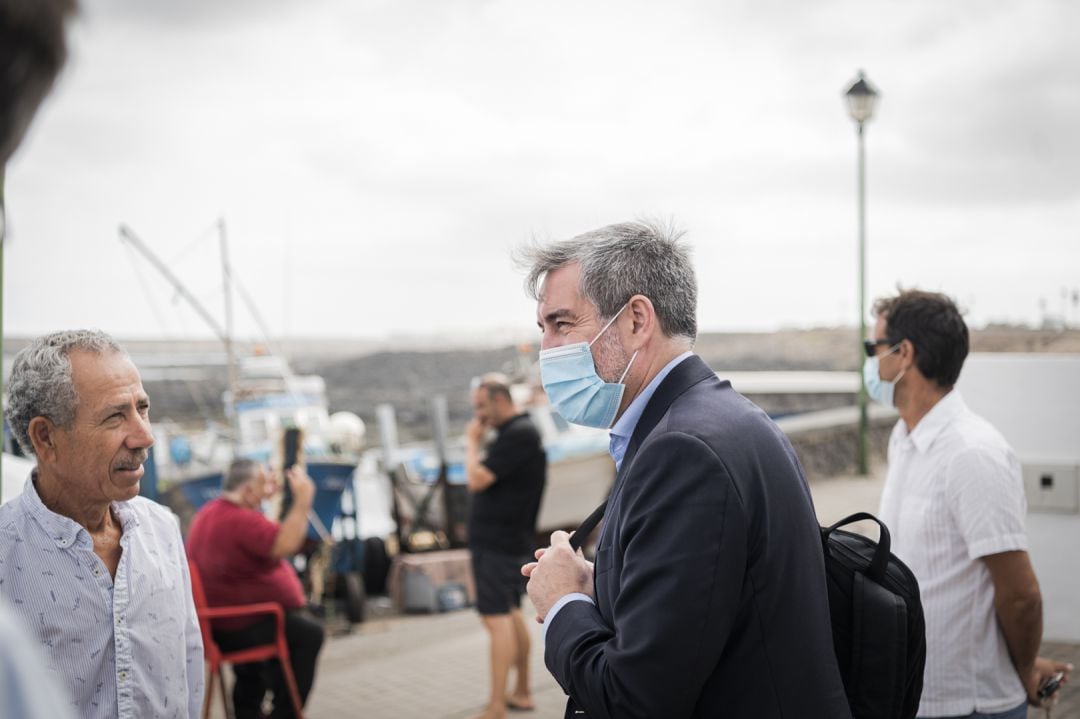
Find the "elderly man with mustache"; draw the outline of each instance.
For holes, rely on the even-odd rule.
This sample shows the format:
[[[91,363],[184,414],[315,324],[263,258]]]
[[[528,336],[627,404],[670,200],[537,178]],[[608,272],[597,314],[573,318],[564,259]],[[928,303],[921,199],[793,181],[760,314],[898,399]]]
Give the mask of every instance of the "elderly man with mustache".
[[[38,461],[20,496],[0,507],[0,592],[41,643],[51,668],[58,675],[76,715],[85,718],[198,717],[203,693],[203,649],[192,597],[183,544],[176,517],[166,509],[138,495],[144,461],[153,442],[149,420],[149,402],[134,364],[116,341],[100,331],[77,330],[54,333],[38,339],[16,356],[9,382],[7,420],[19,444]]]

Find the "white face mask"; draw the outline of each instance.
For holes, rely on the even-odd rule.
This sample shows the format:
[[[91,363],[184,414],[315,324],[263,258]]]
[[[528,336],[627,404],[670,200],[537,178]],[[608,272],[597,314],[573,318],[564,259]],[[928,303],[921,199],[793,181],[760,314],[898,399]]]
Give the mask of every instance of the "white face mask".
[[[871,399],[888,407],[895,407],[895,387],[906,372],[906,368],[899,373],[893,380],[883,380],[880,376],[879,357],[876,355],[865,360],[863,370],[863,377],[868,395]],[[900,348],[901,344],[897,343],[884,356],[894,353]]]

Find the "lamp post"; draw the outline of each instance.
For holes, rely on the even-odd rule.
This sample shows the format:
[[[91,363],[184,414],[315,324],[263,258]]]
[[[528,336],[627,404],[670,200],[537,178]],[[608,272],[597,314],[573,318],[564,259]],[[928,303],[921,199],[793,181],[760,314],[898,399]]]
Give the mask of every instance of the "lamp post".
[[[858,152],[857,168],[858,214],[858,345],[859,367],[864,359],[863,341],[866,337],[866,306],[865,195],[865,154],[864,125],[871,119],[879,93],[866,80],[864,73],[860,70],[856,79],[845,93],[849,114],[856,123]],[[856,462],[858,475],[868,475],[868,431],[867,394],[864,383],[860,381],[858,396],[859,417]]]

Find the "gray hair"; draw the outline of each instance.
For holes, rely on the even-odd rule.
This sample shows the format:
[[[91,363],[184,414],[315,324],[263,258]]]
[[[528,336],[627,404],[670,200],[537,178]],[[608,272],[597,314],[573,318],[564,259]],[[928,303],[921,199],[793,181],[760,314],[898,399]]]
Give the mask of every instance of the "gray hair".
[[[549,272],[569,264],[578,263],[581,269],[580,291],[596,307],[601,319],[611,318],[635,294],[645,295],[653,303],[662,332],[669,337],[680,337],[693,341],[697,334],[697,285],[688,247],[678,242],[684,233],[670,226],[651,221],[638,221],[610,225],[566,240],[544,245],[534,244],[520,249],[517,254],[517,262],[528,269],[525,287],[530,296],[538,300],[540,283]]]
[[[223,478],[222,485],[223,492],[231,492],[238,489],[253,479],[257,474],[262,465],[251,459],[237,459],[231,463]]]
[[[35,340],[16,355],[9,380],[6,418],[18,443],[29,456],[35,454],[29,435],[29,424],[36,417],[45,417],[58,427],[69,428],[74,420],[79,399],[74,386],[70,356],[71,351],[83,351],[98,354],[113,352],[128,356],[123,348],[109,335],[98,330],[68,330],[49,334]]]

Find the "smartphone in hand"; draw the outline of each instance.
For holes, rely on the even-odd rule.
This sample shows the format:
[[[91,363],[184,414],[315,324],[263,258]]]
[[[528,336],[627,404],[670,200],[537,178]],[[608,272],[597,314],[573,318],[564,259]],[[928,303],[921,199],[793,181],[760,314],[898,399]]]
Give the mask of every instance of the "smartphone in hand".
[[[1037,694],[1040,701],[1044,701],[1052,696],[1060,688],[1062,680],[1064,677],[1064,672],[1057,672],[1046,681],[1039,689]]]
[[[293,427],[285,430],[283,440],[283,469],[289,469],[300,463],[301,441],[301,429]]]
[[[302,463],[302,450],[303,442],[301,429],[294,427],[285,429],[282,441],[283,471],[286,471],[297,465]],[[283,520],[293,504],[293,498],[292,489],[287,477],[283,476],[282,481],[283,485],[282,498],[280,509],[279,520]]]

